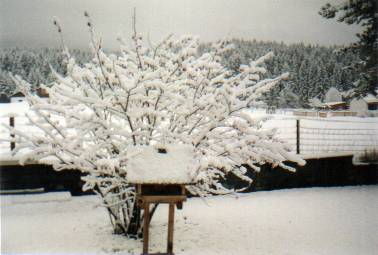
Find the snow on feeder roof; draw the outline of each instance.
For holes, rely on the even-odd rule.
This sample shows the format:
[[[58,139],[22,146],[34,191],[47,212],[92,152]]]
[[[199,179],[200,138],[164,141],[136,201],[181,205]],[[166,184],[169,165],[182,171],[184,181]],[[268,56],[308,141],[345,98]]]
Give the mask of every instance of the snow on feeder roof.
[[[134,146],[130,148],[127,177],[129,183],[140,184],[188,184],[195,183],[197,173],[196,172],[197,164],[195,163],[193,146],[180,144],[171,144],[163,147],[143,146]]]

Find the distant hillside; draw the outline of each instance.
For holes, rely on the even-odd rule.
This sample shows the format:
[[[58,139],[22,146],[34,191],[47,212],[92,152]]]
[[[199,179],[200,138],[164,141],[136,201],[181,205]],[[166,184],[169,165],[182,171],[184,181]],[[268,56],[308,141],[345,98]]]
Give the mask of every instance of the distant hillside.
[[[325,94],[330,87],[334,87],[341,91],[349,90],[354,87],[354,83],[358,78],[357,72],[351,68],[347,68],[359,57],[353,54],[344,52],[337,47],[329,47],[299,44],[292,44],[288,45],[281,43],[238,40],[232,40],[235,46],[235,50],[227,54],[224,59],[225,65],[236,71],[241,64],[245,64],[271,51],[275,52],[275,57],[267,63],[268,72],[265,77],[272,77],[286,72],[290,72],[290,80],[273,89],[271,92],[266,95],[266,102],[270,105],[281,107],[306,107],[309,99],[315,97],[323,99]]]
[[[36,89],[41,84],[49,86],[54,79],[54,78],[51,72],[50,65],[59,73],[64,74],[66,73],[65,63],[63,63],[62,50],[54,48],[28,49],[10,48],[12,49],[0,49],[0,93],[12,94],[16,88],[9,76],[9,72],[20,76],[33,85],[32,89]],[[79,63],[84,63],[90,61],[91,57],[90,51],[74,50],[71,51]]]
[[[348,67],[358,57],[352,54],[340,51],[338,47],[329,47],[299,44],[292,44],[288,45],[281,43],[271,42],[248,41],[235,39],[231,42],[235,45],[235,49],[224,56],[224,64],[229,68],[237,72],[240,64],[245,64],[265,54],[270,51],[274,52],[276,56],[267,63],[268,72],[265,77],[271,77],[286,72],[290,72],[290,80],[281,84],[269,93],[265,95],[265,100],[268,105],[280,107],[306,107],[309,98],[316,97],[323,98],[327,90],[331,87],[335,87],[342,91],[353,88],[353,84],[357,79],[357,72]],[[0,49],[0,92],[10,94],[14,91],[15,88],[7,73],[10,72],[20,75],[32,84],[34,89],[41,84],[49,85],[53,80],[50,69],[50,65],[60,73],[65,74],[65,67],[60,49],[49,48],[37,49],[24,49],[12,48],[12,49]],[[90,61],[91,57],[91,53],[87,51],[77,50],[70,51],[75,57],[79,63],[84,63]],[[204,51],[208,47],[205,43],[202,48]]]

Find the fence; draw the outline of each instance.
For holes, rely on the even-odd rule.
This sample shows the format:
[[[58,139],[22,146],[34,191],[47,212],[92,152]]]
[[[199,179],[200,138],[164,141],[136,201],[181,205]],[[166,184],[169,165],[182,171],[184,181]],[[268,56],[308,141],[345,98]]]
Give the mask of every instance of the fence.
[[[1,122],[0,131],[0,152],[3,154],[12,150],[15,148],[15,142],[11,140],[15,138],[15,135],[10,132],[9,131],[8,129],[3,126],[3,125],[7,125],[11,127],[14,127],[15,125],[15,117],[11,116],[13,117],[4,117],[0,118],[0,124]],[[10,140],[8,141],[5,140]]]
[[[339,111],[341,110],[335,111],[316,111],[308,110],[310,111],[300,110],[294,110],[293,113],[293,115],[303,117],[324,117],[322,118],[331,117],[342,117],[357,116],[357,112],[350,111],[344,110],[346,111]]]
[[[329,152],[364,152],[362,151],[378,148],[378,128],[377,123],[367,123],[344,121],[337,122],[335,119],[331,126],[330,124],[320,120],[317,122],[320,123],[324,126],[318,127],[314,127],[310,121],[305,120],[300,121],[299,129],[303,139],[299,138],[299,143],[303,154]]]
[[[10,155],[10,152],[14,149],[16,145],[14,140],[16,137],[14,133],[10,132],[8,128],[4,127],[4,125],[8,126],[13,127],[24,132],[36,134],[37,133],[41,133],[41,132],[38,128],[31,126],[28,122],[26,117],[22,117],[18,116],[16,117],[12,115],[13,116],[0,117],[0,160],[4,160],[5,155]]]
[[[362,152],[366,150],[378,149],[378,120],[352,118],[347,120],[343,120],[334,118],[294,118],[290,116],[282,115],[282,118],[277,117],[267,122],[264,128],[277,128],[276,138],[280,139],[288,144],[292,150],[302,155],[315,155],[334,152],[341,153],[355,153]],[[22,117],[1,117],[0,122],[28,132],[39,132],[36,128],[27,124],[26,118]],[[11,141],[10,142],[0,141],[0,156],[8,153],[15,148],[15,143]],[[0,131],[0,137],[3,139],[11,139],[15,137],[14,134],[10,134],[8,130],[1,126]]]
[[[378,121],[350,120],[331,119],[311,118],[286,118],[284,119],[274,119],[270,121],[266,127],[273,127],[277,129],[276,137],[286,142],[291,147],[292,151],[296,151],[297,154],[308,155],[313,154],[315,155],[334,152],[337,153],[355,153],[362,152],[366,150],[378,149]]]

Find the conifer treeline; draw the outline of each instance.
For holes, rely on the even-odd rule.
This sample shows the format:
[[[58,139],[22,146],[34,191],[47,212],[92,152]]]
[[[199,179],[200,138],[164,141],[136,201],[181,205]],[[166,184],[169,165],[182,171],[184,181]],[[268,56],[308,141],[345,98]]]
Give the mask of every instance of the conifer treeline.
[[[0,92],[10,95],[16,90],[15,86],[8,73],[10,72],[15,75],[19,75],[33,86],[32,89],[34,90],[41,84],[49,86],[54,79],[50,66],[54,68],[58,73],[65,74],[66,70],[61,49],[54,48],[26,49],[13,48],[9,49],[0,49]],[[84,51],[75,49],[69,52],[76,57],[76,60],[80,63],[84,63],[90,61],[91,55],[88,51]]]
[[[285,107],[306,107],[309,99],[315,97],[323,98],[329,88],[334,87],[342,91],[352,89],[358,77],[358,71],[349,67],[358,57],[350,52],[341,52],[338,47],[329,47],[299,44],[293,44],[287,45],[282,43],[250,41],[236,39],[231,42],[235,45],[235,49],[227,53],[224,58],[225,65],[236,72],[240,64],[245,64],[271,51],[275,52],[275,57],[267,63],[267,77],[277,76],[285,72],[290,72],[290,80],[273,89],[270,93],[266,94],[265,100],[270,106]],[[8,75],[8,71],[20,75],[33,85],[33,90],[40,84],[50,85],[53,80],[50,65],[60,73],[65,74],[65,67],[60,49],[47,48],[39,49],[22,49],[14,48],[0,50],[0,92],[10,94],[14,92],[14,86]],[[79,63],[85,63],[91,59],[90,51],[74,50],[71,52]],[[207,45],[203,45],[204,50]]]
[[[267,77],[271,77],[279,75],[285,72],[290,72],[290,79],[276,87],[267,94],[265,99],[268,105],[280,107],[307,107],[308,99],[315,97],[322,99],[330,87],[334,87],[341,91],[352,89],[359,76],[358,71],[351,68],[353,61],[358,60],[358,56],[350,52],[342,52],[339,47],[326,47],[322,46],[306,45],[302,43],[286,45],[286,44],[274,42],[265,42],[238,40],[232,40],[235,46],[235,50],[228,53],[224,60],[227,66],[235,71],[240,64],[244,64],[261,56],[270,51],[274,51],[275,57],[267,62]]]

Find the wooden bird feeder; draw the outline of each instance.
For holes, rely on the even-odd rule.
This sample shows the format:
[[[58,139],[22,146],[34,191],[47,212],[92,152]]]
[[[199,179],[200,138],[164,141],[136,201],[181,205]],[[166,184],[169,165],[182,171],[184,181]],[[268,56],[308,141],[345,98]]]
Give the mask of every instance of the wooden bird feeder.
[[[137,197],[137,202],[144,212],[143,233],[143,255],[152,254],[148,252],[149,248],[150,204],[155,204],[162,203],[169,204],[168,220],[167,253],[154,253],[157,254],[165,254],[173,255],[173,246],[174,216],[175,206],[179,209],[183,209],[183,202],[186,201],[185,185],[194,184],[195,176],[195,165],[193,161],[194,156],[192,147],[188,145],[168,145],[163,148],[158,148],[147,146],[136,146],[132,148],[133,152],[129,160],[128,176],[128,182],[136,185]]]

